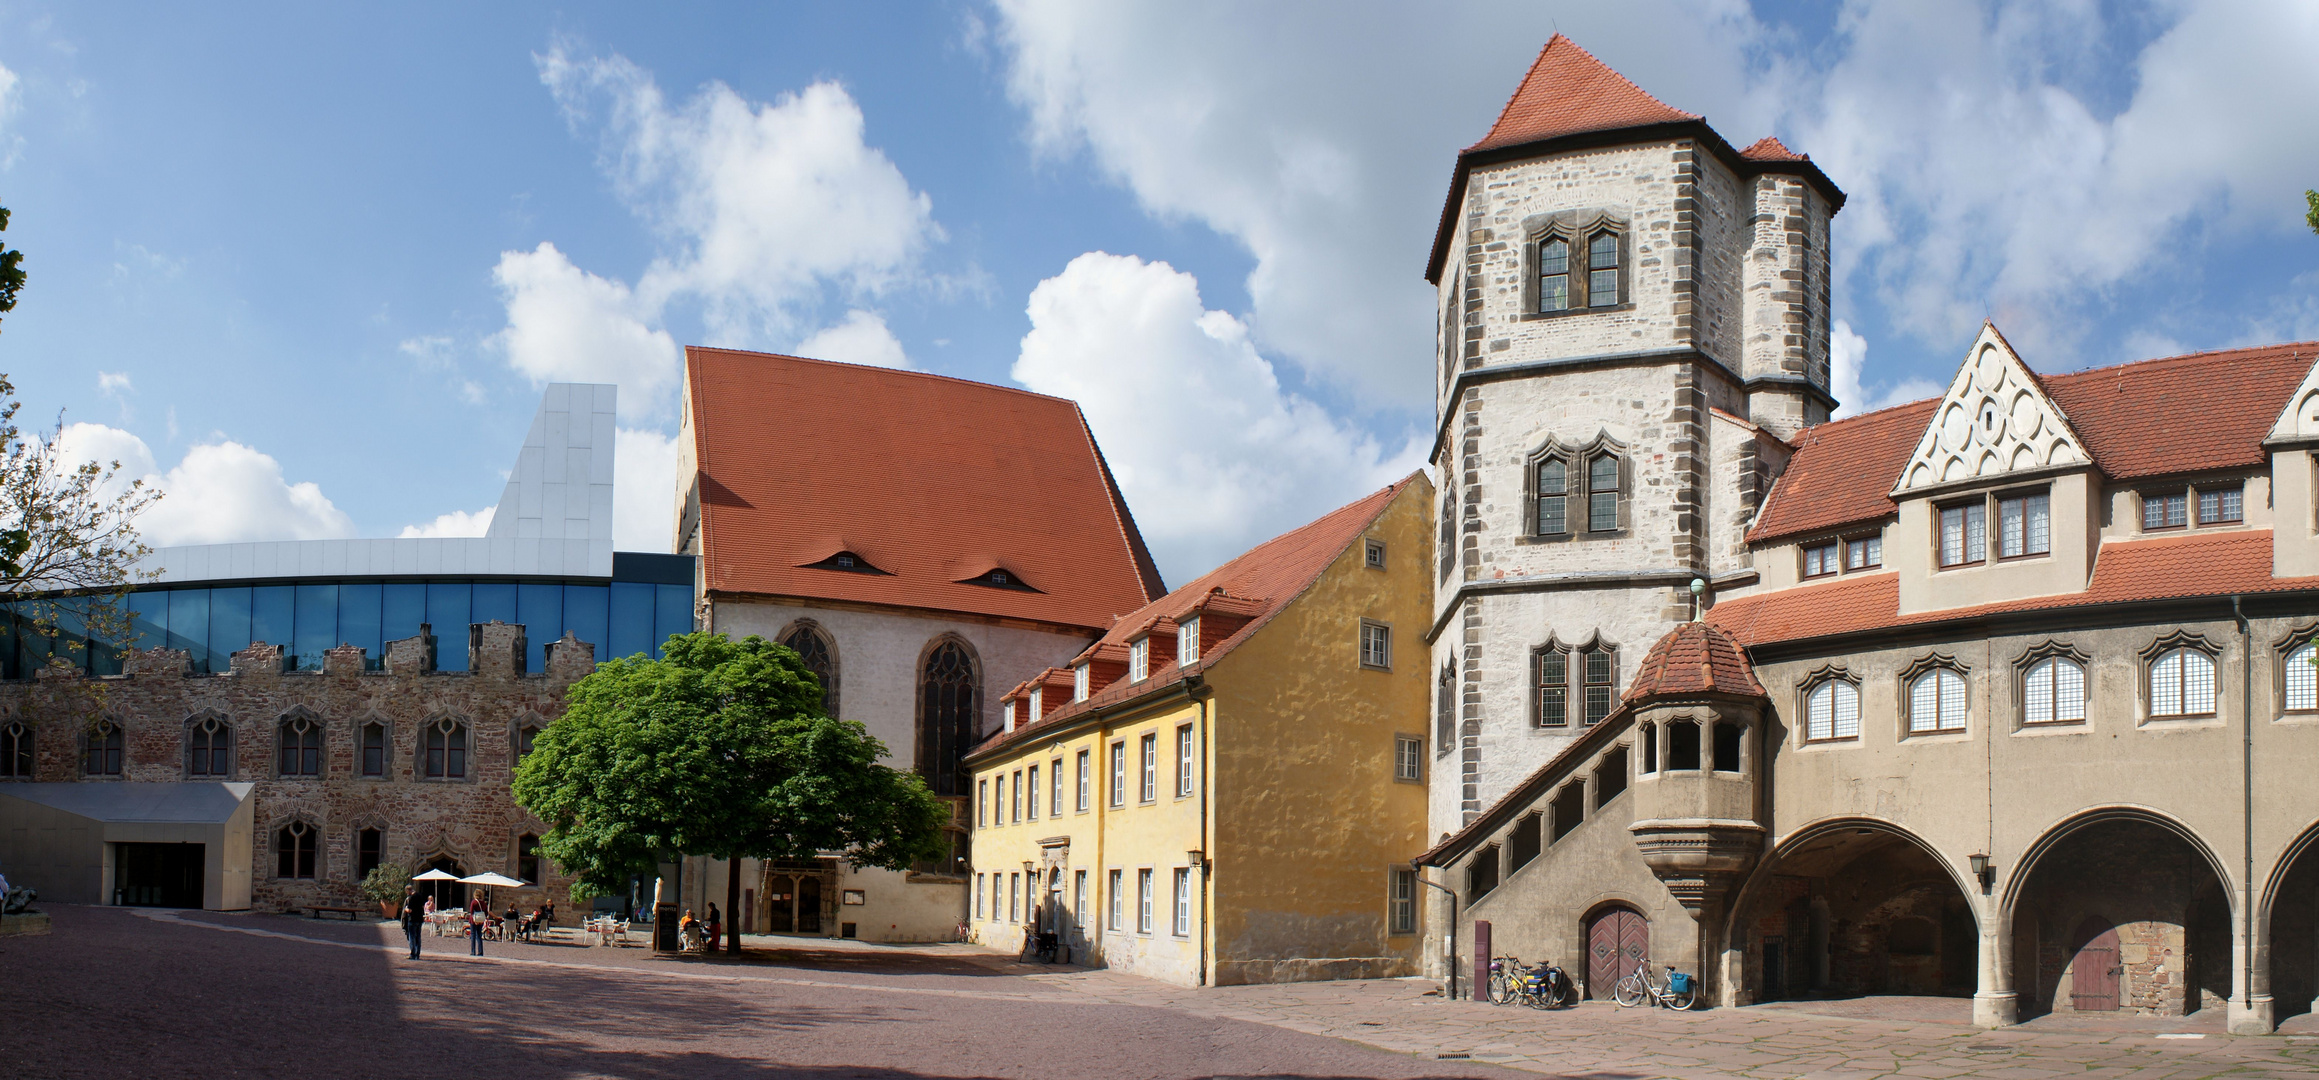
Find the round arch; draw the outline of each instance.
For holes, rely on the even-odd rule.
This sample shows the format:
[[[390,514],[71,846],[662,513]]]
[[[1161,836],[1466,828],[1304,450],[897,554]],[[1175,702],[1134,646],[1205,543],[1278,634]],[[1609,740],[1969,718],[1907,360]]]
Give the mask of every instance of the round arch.
[[[2256,967],[2261,979],[2260,988],[2271,995],[2276,1020],[2309,1012],[2319,1003],[2319,906],[2311,899],[2319,896],[2319,823],[2312,824],[2290,841],[2279,853],[2258,897],[2250,930],[2258,959]],[[2288,901],[2290,897],[2304,901],[2300,906]]]
[[[2010,925],[2022,892],[2040,863],[2068,836],[2094,825],[2125,822],[2148,824],[2174,835],[2191,848],[2223,886],[2222,892],[2234,918],[2239,914],[2237,896],[2241,884],[2203,838],[2181,820],[2156,809],[2134,804],[2114,804],[2080,811],[2047,828],[2024,851],[1998,896],[1999,910]]]
[[[1775,875],[1771,872],[1786,858],[1807,848],[1816,842],[1849,832],[1854,833],[1864,830],[1888,834],[1912,845],[1944,869],[1959,892],[1969,897],[1975,894],[1976,883],[1960,871],[1958,864],[1947,858],[1932,844],[1905,827],[1888,819],[1866,815],[1848,815],[1823,819],[1808,824],[1779,839],[1771,850],[1766,852],[1731,896],[1726,910],[1738,912],[1755,899],[1762,887],[1762,882]],[[1721,945],[1727,951],[1734,947],[1739,927],[1736,920],[1727,920]],[[1981,913],[1974,912],[1978,930]]]

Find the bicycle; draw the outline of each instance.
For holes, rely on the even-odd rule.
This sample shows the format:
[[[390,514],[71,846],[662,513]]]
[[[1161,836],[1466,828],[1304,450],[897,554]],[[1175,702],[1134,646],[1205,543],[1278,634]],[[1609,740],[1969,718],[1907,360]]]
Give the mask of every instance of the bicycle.
[[[1511,1004],[1517,999],[1516,982],[1521,963],[1517,957],[1501,956],[1491,958],[1488,978],[1484,992],[1484,998],[1495,1005]]]
[[[1672,966],[1666,966],[1667,978],[1663,985],[1652,977],[1649,964],[1637,965],[1636,970],[1620,980],[1614,990],[1614,999],[1620,1007],[1635,1007],[1647,1001],[1654,1006],[1662,1005],[1680,1011],[1691,1009],[1696,1000],[1696,980],[1690,975],[1676,971]]]
[[[1501,1005],[1520,1003],[1539,1009],[1568,1007],[1577,1004],[1576,989],[1563,971],[1549,962],[1526,967],[1515,957],[1493,958],[1488,994],[1491,1003]]]

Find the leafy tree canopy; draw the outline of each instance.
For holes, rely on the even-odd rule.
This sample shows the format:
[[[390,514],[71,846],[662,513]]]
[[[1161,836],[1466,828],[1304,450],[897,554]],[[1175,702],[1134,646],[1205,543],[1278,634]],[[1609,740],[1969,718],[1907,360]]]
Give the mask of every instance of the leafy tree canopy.
[[[900,869],[939,853],[947,808],[916,776],[878,763],[886,748],[859,724],[822,716],[820,682],[790,649],[754,636],[736,642],[714,633],[671,636],[659,661],[639,656],[607,662],[570,689],[566,714],[543,731],[514,776],[516,801],[551,825],[539,848],[591,892],[621,892],[630,876],[651,877],[663,857],[676,852],[719,858],[809,858],[826,851],[844,851],[854,864]]]

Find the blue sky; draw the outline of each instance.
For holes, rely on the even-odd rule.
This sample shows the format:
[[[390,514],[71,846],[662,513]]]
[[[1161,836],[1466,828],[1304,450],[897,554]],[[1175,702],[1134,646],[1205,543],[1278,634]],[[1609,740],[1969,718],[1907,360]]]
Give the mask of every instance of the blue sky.
[[[2302,188],[2319,184],[2319,14],[2307,3],[1976,5],[1896,2],[1358,5],[957,3],[697,6],[645,14],[634,5],[408,5],[368,15],[280,5],[225,12],[0,3],[0,193],[32,282],[0,330],[0,360],[36,415],[66,407],[77,447],[124,461],[171,491],[146,531],[166,543],[480,528],[546,378],[621,382],[623,546],[666,547],[676,348],[690,343],[802,351],[1020,385],[1081,399],[1171,582],[1391,479],[1422,459],[1432,328],[1422,261],[1455,150],[1482,133],[1544,39],[1559,28],[1672,105],[1702,113],[1736,144],[1776,132],[1853,194],[1837,228],[1840,392],[1857,406],[1907,398],[1944,379],[1982,317],[1993,317],[2036,367],[2063,370],[2191,349],[2319,337],[2319,240],[2301,227]]]

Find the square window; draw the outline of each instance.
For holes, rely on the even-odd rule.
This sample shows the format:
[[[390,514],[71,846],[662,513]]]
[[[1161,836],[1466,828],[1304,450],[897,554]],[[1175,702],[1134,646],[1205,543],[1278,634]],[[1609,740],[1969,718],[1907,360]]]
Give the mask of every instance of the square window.
[[[1825,544],[1808,547],[1803,550],[1803,577],[1811,578],[1836,574],[1840,568],[1838,561],[1838,543],[1830,542]]]
[[[1877,535],[1846,541],[1846,570],[1860,570],[1881,567],[1881,536]]]
[[[2001,558],[2019,558],[2050,553],[2050,502],[2048,494],[2041,493],[1999,499],[1999,554]]]
[[[2243,522],[2243,488],[2233,487],[2217,489],[2203,489],[2198,492],[2198,524],[2211,525]]]
[[[2187,523],[2187,496],[2182,491],[2169,492],[2147,492],[2142,495],[2143,508],[2142,528],[2145,532],[2185,527]]]
[[[1395,779],[1415,782],[1422,779],[1423,740],[1405,736],[1395,736]]]
[[[1390,628],[1385,625],[1364,620],[1360,628],[1360,664],[1364,667],[1390,670]]]
[[[1939,512],[1939,548],[1940,566],[1945,567],[1979,564],[1986,558],[1985,503],[1977,502],[1941,508]]]
[[[1380,570],[1385,569],[1385,545],[1383,541],[1373,539],[1365,540],[1364,551],[1365,567]]]

